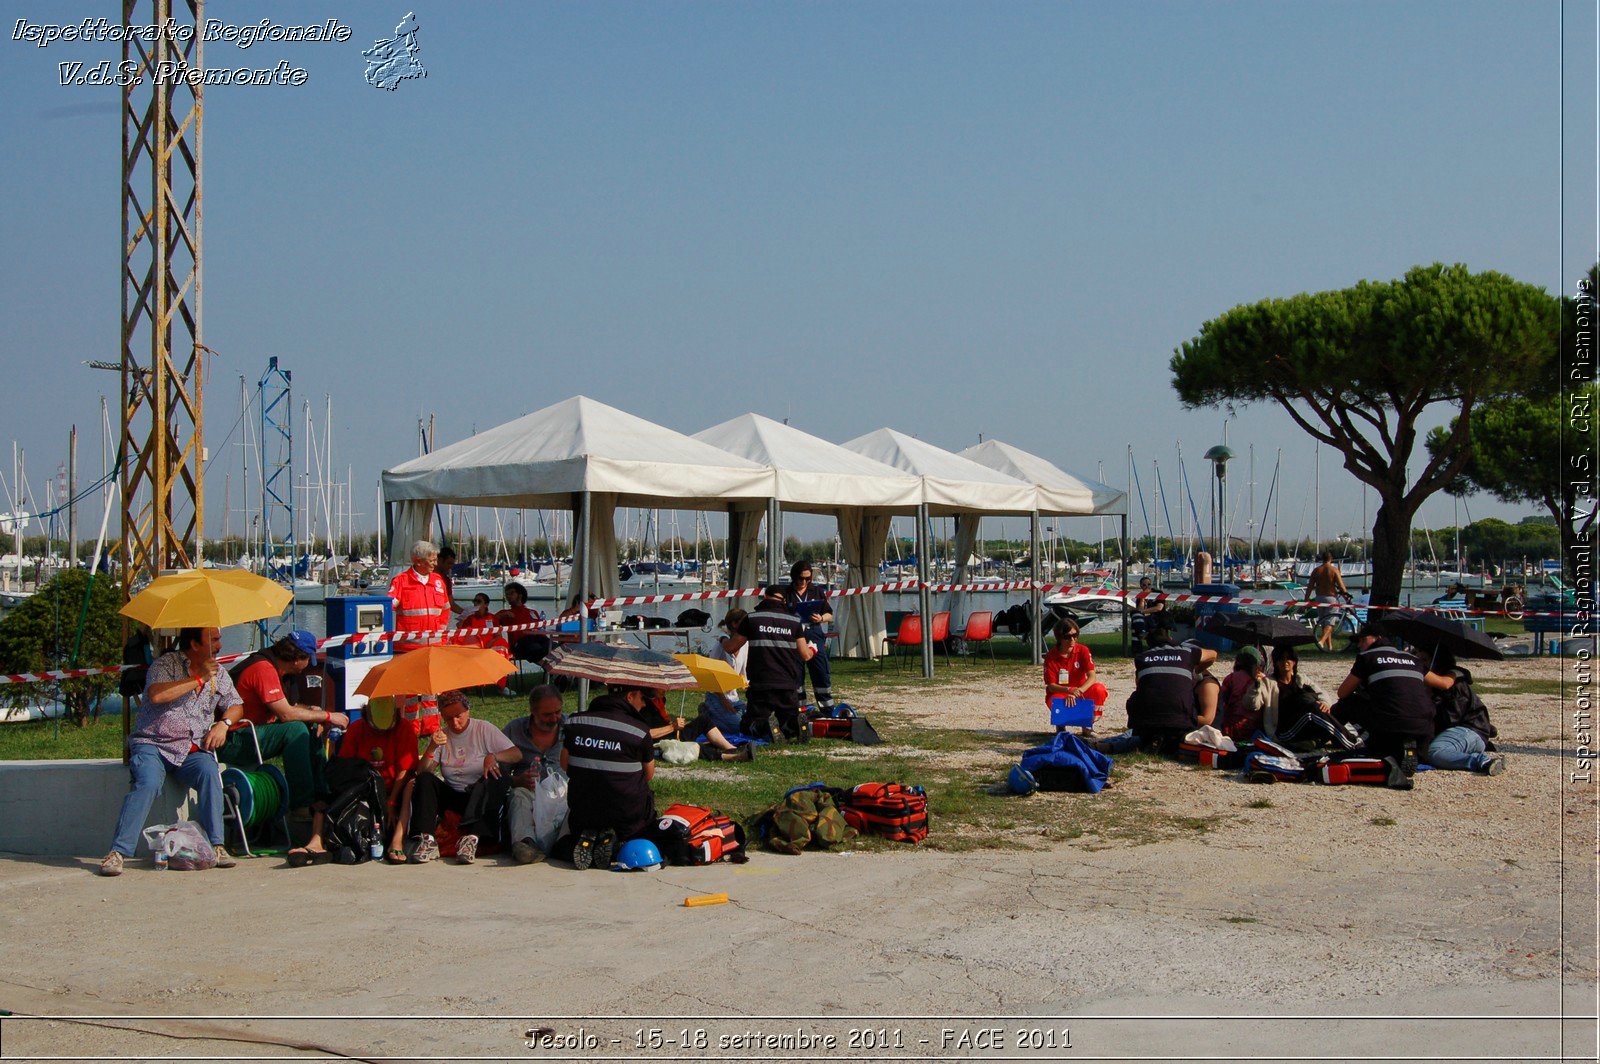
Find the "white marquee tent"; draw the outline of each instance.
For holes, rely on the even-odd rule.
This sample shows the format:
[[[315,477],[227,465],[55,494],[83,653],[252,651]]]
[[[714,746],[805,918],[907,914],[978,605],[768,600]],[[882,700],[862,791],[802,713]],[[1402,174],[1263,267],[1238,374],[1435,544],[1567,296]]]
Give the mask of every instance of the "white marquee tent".
[[[977,515],[1031,514],[1037,542],[1037,515],[1114,513],[1122,493],[1066,473],[1043,459],[1002,444],[982,444],[961,456],[886,428],[838,446],[753,413],[688,436],[579,395],[384,471],[383,492],[388,512],[392,569],[407,567],[411,542],[427,538],[437,504],[570,509],[578,516],[572,588],[586,597],[611,596],[617,592],[614,517],[618,505],[728,511],[736,584],[754,584],[755,540],[763,511],[780,509],[837,514],[854,581],[876,581],[892,513],[919,512],[919,556],[925,580],[927,516],[954,514],[971,529],[960,559],[970,556]],[[884,638],[880,597],[856,595],[841,618],[845,653],[881,654]],[[776,537],[776,521],[768,520],[769,536]]]
[[[838,520],[841,545],[853,586],[868,586],[878,581],[891,512],[914,513],[922,500],[923,486],[918,478],[787,425],[756,414],[746,414],[695,434],[695,438],[775,469],[774,509],[833,514]],[[884,652],[883,604],[881,592],[844,598],[835,613],[839,623],[840,655],[848,657],[874,657]],[[731,584],[749,587],[756,574],[755,543],[759,515],[743,514],[730,519],[730,544],[737,542]],[[770,558],[780,545],[775,512],[768,516]]]
[[[759,508],[774,494],[774,474],[770,467],[743,459],[701,441],[580,395],[498,426],[387,470],[382,477],[384,500],[393,505],[390,562],[395,573],[410,564],[409,551],[414,540],[427,538],[435,504],[571,509],[578,516],[572,587],[590,596],[613,596],[618,590],[614,517],[617,506],[671,506],[689,509],[721,509],[742,504]],[[589,558],[608,559],[590,568]]]

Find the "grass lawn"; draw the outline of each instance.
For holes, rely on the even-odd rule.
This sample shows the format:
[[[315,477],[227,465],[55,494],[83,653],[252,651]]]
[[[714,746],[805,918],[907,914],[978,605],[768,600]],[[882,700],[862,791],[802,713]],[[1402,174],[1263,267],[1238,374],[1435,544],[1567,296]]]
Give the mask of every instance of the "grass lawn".
[[[1047,734],[950,727],[942,729],[889,711],[869,712],[886,745],[869,748],[834,740],[762,748],[753,763],[698,763],[687,766],[658,765],[654,784],[658,809],[678,801],[710,806],[742,820],[752,818],[791,788],[818,781],[837,787],[875,781],[923,785],[929,796],[932,832],[924,847],[938,850],[1023,849],[1075,838],[1090,846],[1145,842],[1204,831],[1206,824],[1162,815],[1152,803],[1120,791],[1114,783],[1151,769],[1155,760],[1143,755],[1119,755],[1112,776],[1113,786],[1098,795],[1042,793],[1024,798],[1011,795],[1003,786],[1005,774],[1027,746],[1047,740]],[[49,721],[0,727],[0,759],[117,758],[122,748],[121,717],[109,717],[84,728]],[[834,662],[838,685],[863,705],[871,705],[874,694],[922,689],[937,699],[938,684],[923,686],[918,661],[907,663]],[[996,660],[963,658],[948,672],[941,661],[939,674],[968,680],[1035,678],[1026,647],[1012,639],[998,639]],[[527,711],[525,694],[477,694],[470,697],[473,715],[500,726]],[[1120,655],[1118,636],[1090,638],[1098,659]],[[874,850],[903,845],[865,837],[848,843],[849,849]],[[683,715],[694,717],[699,697],[690,692],[682,704]],[[576,691],[565,695],[567,713],[578,711]],[[679,713],[679,695],[669,693],[668,708]]]
[[[1481,694],[1512,695],[1561,695],[1563,681],[1559,679],[1490,679],[1474,681],[1474,687]]]

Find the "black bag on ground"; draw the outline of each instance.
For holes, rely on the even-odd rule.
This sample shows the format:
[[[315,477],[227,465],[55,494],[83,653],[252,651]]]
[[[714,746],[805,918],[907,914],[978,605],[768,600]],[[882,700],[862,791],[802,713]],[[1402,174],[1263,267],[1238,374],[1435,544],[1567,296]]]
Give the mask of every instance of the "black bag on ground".
[[[326,780],[333,795],[325,815],[324,845],[335,861],[341,864],[357,864],[370,860],[373,843],[382,845],[385,840],[387,800],[382,777],[370,763],[361,758],[334,758],[326,767]]]
[[[541,663],[548,654],[552,645],[550,636],[540,633],[532,633],[527,635],[515,636],[512,645],[513,656],[516,660]]]

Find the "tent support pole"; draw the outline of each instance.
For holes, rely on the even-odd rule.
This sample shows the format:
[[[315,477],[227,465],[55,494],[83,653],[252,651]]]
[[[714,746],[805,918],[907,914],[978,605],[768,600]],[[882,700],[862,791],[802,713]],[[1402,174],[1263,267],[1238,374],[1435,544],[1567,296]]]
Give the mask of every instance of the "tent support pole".
[[[779,581],[780,577],[781,553],[782,548],[781,511],[779,500],[775,497],[769,500],[767,516],[767,551],[766,584],[770,585]]]
[[[581,644],[589,640],[589,610],[587,605],[592,585],[591,575],[595,560],[591,555],[592,491],[584,490],[580,496],[577,543],[575,547],[575,568],[581,574],[578,601],[578,639]],[[584,712],[589,702],[589,680],[580,678],[578,689],[578,712]],[[577,554],[578,549],[582,551],[581,556]]]
[[[1032,560],[1030,586],[1031,624],[1031,645],[1030,653],[1032,664],[1041,665],[1043,660],[1042,651],[1042,631],[1041,550],[1040,515],[1036,509],[1030,513],[1030,556]]]
[[[928,525],[929,517],[926,502],[918,506],[916,544],[919,587],[919,609],[922,619],[922,634],[921,643],[923,679],[932,679],[934,674],[931,602],[931,593],[929,589],[930,575],[928,564],[928,552],[929,548]]]
[[[1128,606],[1128,594],[1129,586],[1128,575],[1129,553],[1128,527],[1129,521],[1128,514],[1124,513],[1121,517],[1121,532],[1119,540],[1119,550],[1121,566],[1121,594],[1123,606],[1122,613],[1122,649],[1125,656],[1130,652],[1130,628],[1131,618]]]

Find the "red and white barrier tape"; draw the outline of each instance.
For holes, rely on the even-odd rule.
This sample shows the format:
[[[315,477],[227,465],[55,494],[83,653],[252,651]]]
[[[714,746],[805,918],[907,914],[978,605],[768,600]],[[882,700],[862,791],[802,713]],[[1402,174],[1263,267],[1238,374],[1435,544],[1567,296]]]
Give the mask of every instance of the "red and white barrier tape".
[[[1539,611],[1467,610],[1434,606],[1391,606],[1344,604],[1320,604],[1305,600],[1183,593],[1125,591],[1115,588],[1045,583],[1037,585],[1041,594],[1062,593],[1130,600],[1134,602],[1217,603],[1387,611],[1392,610],[1519,619],[1527,617],[1556,617],[1577,616],[1573,611]],[[318,649],[358,643],[392,642],[469,645],[486,636],[549,630],[575,619],[573,613],[525,624],[467,629],[441,629],[353,633],[319,639]],[[751,597],[761,596],[761,588],[593,599],[587,605],[590,610],[622,606]],[[0,675],[0,685],[47,682],[114,674],[135,666],[116,666]],[[1033,581],[1021,580],[1002,583],[930,584],[926,588],[933,593],[1026,590],[1034,587]],[[922,586],[915,579],[830,590],[827,597],[850,597],[874,593],[917,591]],[[227,666],[249,656],[246,652],[219,657],[218,662]]]

